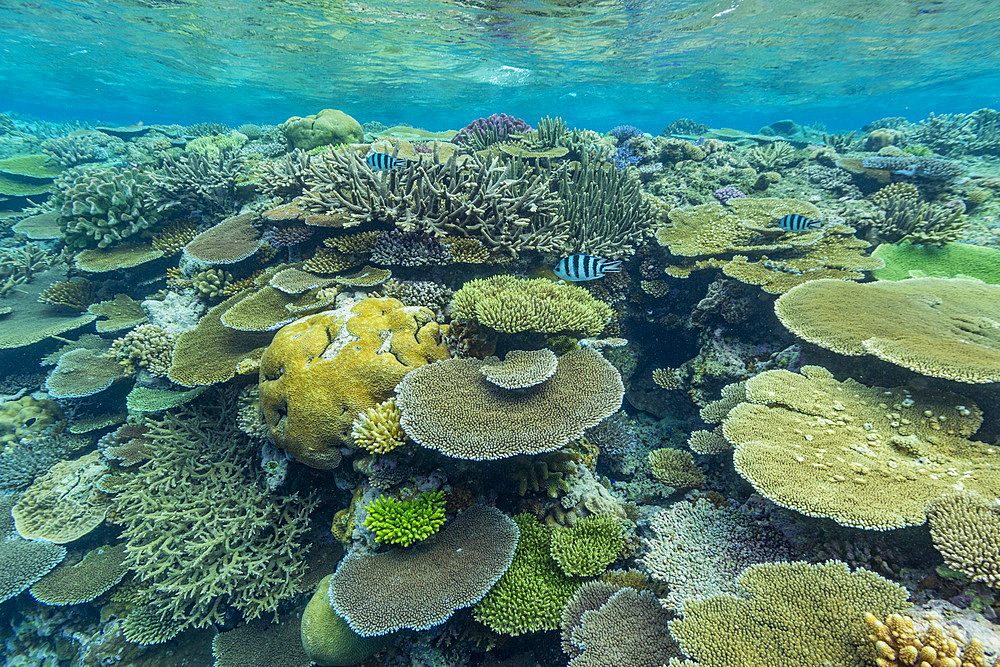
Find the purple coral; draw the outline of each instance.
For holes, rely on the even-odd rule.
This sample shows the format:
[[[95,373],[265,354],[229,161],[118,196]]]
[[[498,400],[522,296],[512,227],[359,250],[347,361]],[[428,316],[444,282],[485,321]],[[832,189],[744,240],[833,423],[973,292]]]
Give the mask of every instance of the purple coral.
[[[458,132],[452,139],[453,143],[461,145],[480,144],[487,145],[505,140],[515,133],[530,131],[531,127],[523,120],[506,114],[500,113],[477,119]]]
[[[730,186],[726,186],[713,192],[713,196],[724,205],[730,200],[733,199],[746,198],[746,194],[734,187]]]
[[[642,130],[634,126],[628,125],[617,125],[608,132],[617,141],[615,142],[619,145],[630,139],[643,136]]]
[[[619,171],[623,171],[630,166],[637,166],[641,160],[640,156],[636,155],[630,146],[626,144],[616,149],[613,158],[614,165]]]

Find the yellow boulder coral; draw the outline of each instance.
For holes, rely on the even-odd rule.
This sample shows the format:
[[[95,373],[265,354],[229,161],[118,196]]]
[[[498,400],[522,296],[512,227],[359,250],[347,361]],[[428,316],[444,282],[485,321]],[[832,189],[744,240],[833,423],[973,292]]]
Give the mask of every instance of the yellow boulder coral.
[[[443,330],[427,308],[405,306],[391,298],[370,298],[353,305],[301,318],[280,329],[262,357],[259,386],[261,409],[273,441],[306,465],[323,469],[335,468],[342,459],[338,447],[352,444],[350,434],[356,416],[392,397],[396,384],[413,368],[448,357],[447,347],[442,343]]]

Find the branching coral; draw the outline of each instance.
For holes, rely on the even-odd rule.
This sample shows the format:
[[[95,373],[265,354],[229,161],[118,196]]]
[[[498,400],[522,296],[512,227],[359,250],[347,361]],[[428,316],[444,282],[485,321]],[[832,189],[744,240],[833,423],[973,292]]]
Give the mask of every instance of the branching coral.
[[[523,280],[510,275],[501,275],[468,282],[454,294],[452,304],[454,317],[472,320],[500,332],[510,334],[530,331],[542,333],[574,333],[593,336],[599,335],[611,320],[613,310],[607,304],[593,297],[583,288],[573,285],[556,283],[545,279]]]
[[[915,622],[913,618],[898,614],[889,614],[884,624],[872,613],[866,612],[864,618],[869,630],[868,639],[872,642],[877,655],[875,661],[876,667],[902,667],[910,665],[921,667],[988,667],[982,645],[978,640],[973,638],[966,643],[935,622]],[[993,662],[993,667],[1000,665],[1000,658]]]
[[[959,234],[966,225],[964,203],[957,199],[943,205],[928,204],[906,196],[886,196],[879,205],[884,209],[884,218],[874,226],[876,233],[881,240],[890,243],[908,242],[923,245],[936,245],[940,246],[957,239]]]
[[[151,324],[143,324],[128,332],[124,337],[116,339],[111,345],[108,354],[118,360],[128,373],[134,373],[142,369],[155,376],[165,377],[169,371],[177,336]]]
[[[561,527],[553,530],[550,543],[550,555],[568,576],[577,577],[592,577],[603,573],[609,565],[619,558],[625,547],[623,529],[620,521],[613,516],[605,514],[595,514],[586,517],[569,527]]]
[[[165,211],[174,209],[186,211],[200,211],[206,213],[224,213],[234,210],[241,196],[238,185],[243,159],[232,147],[224,147],[213,157],[199,152],[189,152],[180,157],[167,156],[159,169],[151,174],[151,181],[155,188],[156,210]]]
[[[415,160],[385,175],[371,170],[360,156],[350,151],[331,151],[318,157],[309,183],[311,190],[297,200],[304,209],[314,213],[336,215],[345,227],[370,222],[389,223],[406,232],[424,232],[438,237],[447,235],[478,239],[489,249],[515,255],[522,250],[560,251],[567,239],[568,225],[559,218],[558,199],[548,184],[549,174],[533,172],[515,161],[505,165],[495,158],[471,160],[460,167],[455,156],[445,162]]]
[[[445,497],[442,490],[423,492],[417,497],[405,501],[401,501],[385,496],[381,496],[365,508],[369,516],[364,521],[365,527],[374,532],[379,543],[396,544],[406,547],[426,539],[438,531],[445,523]]]
[[[146,422],[150,461],[129,474],[114,499],[127,548],[126,563],[147,586],[141,593],[143,601],[154,606],[154,614],[160,622],[180,627],[204,627],[224,621],[227,606],[235,607],[249,620],[275,610],[281,602],[301,592],[307,544],[308,518],[317,501],[311,497],[270,495],[261,483],[263,474],[254,460],[256,445],[239,431],[232,416],[236,402],[226,394],[193,407],[189,405]]]
[[[995,501],[989,500],[978,493],[965,491],[947,496],[936,501],[930,508],[929,517],[930,532],[935,546],[950,567],[969,576],[974,581],[980,581],[1000,590],[1000,505]]]
[[[406,435],[400,424],[401,413],[393,397],[360,413],[353,423],[351,434],[354,444],[365,449],[371,453],[385,454],[403,445]]]

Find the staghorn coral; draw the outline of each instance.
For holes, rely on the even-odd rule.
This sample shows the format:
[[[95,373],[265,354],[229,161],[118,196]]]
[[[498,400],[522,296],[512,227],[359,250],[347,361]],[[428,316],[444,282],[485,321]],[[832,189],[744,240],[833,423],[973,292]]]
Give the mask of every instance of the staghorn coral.
[[[654,580],[670,587],[665,601],[679,611],[683,602],[734,590],[734,583],[739,573],[752,564],[785,559],[788,555],[788,549],[775,534],[759,526],[751,517],[725,505],[717,507],[703,497],[693,503],[681,502],[658,512],[650,523],[652,537],[643,539],[642,565]]]
[[[746,381],[746,401],[734,407],[725,418],[723,434],[735,447],[734,466],[765,498],[806,515],[831,518],[840,524],[877,531],[924,523],[928,504],[952,490],[960,480],[964,488],[995,495],[1000,489],[1000,468],[990,446],[968,439],[979,427],[983,416],[976,406],[958,394],[897,388],[867,387],[851,379],[838,383],[826,369],[803,365],[801,375],[783,370],[767,371]]]
[[[85,163],[107,160],[110,156],[107,146],[114,141],[110,136],[99,132],[77,131],[66,136],[48,139],[41,143],[41,150],[53,162],[63,167],[72,167]]]
[[[909,616],[889,614],[883,624],[872,612],[866,612],[864,618],[869,630],[868,639],[873,645],[877,656],[875,660],[877,667],[902,667],[915,664],[919,667],[987,667],[982,645],[978,640],[973,638],[966,643],[947,629],[933,621],[917,621]],[[1000,665],[1000,659],[994,661],[993,667]]]
[[[104,248],[159,224],[162,215],[156,208],[149,174],[140,169],[121,169],[113,167],[105,170],[78,168],[69,169],[57,178],[54,202],[66,243],[73,248],[99,247]]]
[[[14,248],[8,248],[0,249],[0,298],[18,286],[31,280],[35,274],[49,270],[56,262],[56,257],[54,253],[43,249],[37,244],[29,242]]]
[[[452,308],[454,317],[467,319],[500,332],[509,334],[529,331],[543,333],[574,333],[592,336],[600,335],[612,318],[612,308],[592,295],[581,287],[542,279],[525,280],[509,275],[501,275],[467,282],[453,295]]]
[[[874,233],[882,240],[889,243],[897,243],[906,242],[924,245],[941,245],[956,240],[959,234],[966,225],[964,203],[958,199],[953,200],[944,205],[922,203],[913,190],[902,187],[894,187],[902,184],[890,184],[872,195],[872,201],[884,210],[883,218],[873,225]]]
[[[977,492],[963,491],[937,499],[930,508],[928,516],[931,537],[937,550],[941,553],[949,567],[968,576],[974,581],[982,582],[994,588],[1000,589],[1000,505],[994,500],[989,500]]]
[[[838,353],[853,356],[868,354],[925,375],[969,383],[1000,382],[1000,335],[996,326],[1000,318],[1000,286],[958,279],[920,278],[903,281],[884,281],[862,284],[833,280],[810,281],[794,288],[775,301],[775,311],[782,324],[800,338]]]
[[[116,545],[99,547],[90,551],[77,563],[70,565],[61,565],[43,577],[31,587],[30,592],[34,599],[46,605],[54,606],[75,605],[92,601],[119,583],[128,571],[124,564],[125,550],[125,543]]]
[[[178,336],[151,324],[143,324],[128,332],[123,338],[114,339],[107,354],[116,359],[128,373],[136,373],[141,369],[156,377],[166,377],[169,371]]]
[[[150,179],[155,191],[153,195],[157,210],[163,212],[177,210],[207,214],[233,212],[242,197],[238,182],[243,164],[243,157],[231,147],[221,147],[217,154],[210,156],[201,152],[187,152],[179,157],[166,156],[159,169],[151,174]]]
[[[366,449],[369,453],[386,454],[403,445],[406,437],[400,423],[401,413],[393,397],[386,401],[362,411],[353,422],[351,436],[355,445]]]
[[[435,160],[414,160],[386,175],[372,171],[360,156],[350,151],[332,151],[322,154],[313,168],[312,189],[297,200],[301,207],[312,213],[335,216],[340,227],[376,222],[393,225],[402,231],[427,233],[435,237],[448,236],[475,238],[491,250],[515,256],[522,250],[559,251],[567,240],[568,226],[559,216],[557,196],[548,185],[552,174],[531,170],[519,162],[502,163],[498,158],[474,158],[459,166],[455,155],[443,163]]]
[[[658,667],[681,655],[677,642],[670,635],[666,625],[674,616],[662,607],[652,592],[626,587],[616,591],[599,607],[583,611],[576,626],[569,630],[568,644],[574,648],[568,667],[618,667],[622,665],[633,667]]]
[[[38,298],[38,302],[80,312],[86,311],[93,300],[95,285],[91,281],[82,278],[69,281],[54,282],[44,289]]]
[[[406,375],[397,387],[397,403],[402,413],[401,424],[409,436],[424,447],[436,449],[452,457],[474,460],[498,459],[525,453],[535,454],[555,450],[582,436],[585,429],[593,426],[620,408],[624,390],[618,371],[594,349],[572,350],[559,358],[557,371],[548,381],[527,390],[504,390],[488,382],[481,372],[484,362],[474,359],[451,359],[419,367]]]
[[[353,631],[364,637],[385,635],[403,628],[425,630],[445,622],[455,611],[478,603],[510,566],[519,542],[519,524],[493,508],[475,505],[463,512],[444,530],[431,539],[406,549],[396,549],[376,554],[354,551],[343,559],[330,581],[329,599],[334,610],[347,621]]]
[[[150,460],[129,473],[114,498],[118,523],[125,527],[121,537],[127,544],[126,564],[146,586],[139,595],[142,602],[151,606],[155,623],[176,628],[203,627],[224,621],[227,605],[236,608],[248,621],[274,611],[280,603],[302,591],[309,516],[318,501],[313,497],[269,494],[263,486],[263,474],[253,457],[259,445],[242,435],[232,418],[236,400],[225,394],[192,406],[186,405],[155,419],[146,419],[146,437],[150,442]]]
[[[557,369],[558,360],[555,354],[547,348],[531,351],[515,350],[509,351],[502,363],[495,357],[491,357],[485,360],[486,364],[480,367],[480,371],[488,382],[503,389],[524,389],[538,385],[546,381],[554,375]]]
[[[648,462],[653,475],[659,481],[670,486],[678,488],[685,488],[690,487],[699,488],[705,483],[705,476],[702,470],[696,465],[690,452],[672,448],[661,448],[649,451]]]
[[[307,179],[312,167],[312,155],[307,151],[296,149],[280,157],[263,162],[258,189],[269,198],[280,198],[284,200],[290,200],[302,194],[306,188]]]
[[[364,509],[368,514],[363,525],[374,533],[378,542],[388,544],[398,544],[407,548],[413,543],[423,541],[438,531],[445,523],[445,497],[442,491],[437,490],[422,493],[418,496],[405,501],[401,501],[382,495]]]
[[[58,463],[45,474],[37,478],[23,494],[11,510],[17,532],[23,538],[32,540],[40,539],[59,544],[72,542],[88,534],[103,522],[109,506],[98,498],[96,503],[90,502],[91,494],[95,492],[94,484],[109,468],[101,461],[99,452],[92,452],[77,459]]]
[[[565,575],[550,555],[551,532],[530,514],[520,514],[512,518],[521,532],[506,572],[473,608],[473,617],[498,633],[515,636],[531,632],[560,628],[562,609],[577,589],[578,583]]]
[[[736,580],[736,592],[685,602],[683,618],[670,621],[669,628],[684,654],[694,658],[702,667],[796,667],[827,664],[849,667],[865,667],[874,661],[874,650],[866,640],[867,630],[862,614],[870,611],[881,617],[900,611],[907,606],[907,593],[904,588],[866,570],[851,571],[847,565],[838,561],[828,561],[817,565],[801,562],[760,564],[749,567]]]
[[[570,527],[558,527],[552,530],[550,542],[550,555],[566,575],[573,577],[592,577],[602,574],[610,564],[617,560],[625,549],[624,533],[621,522],[615,517],[607,514],[592,514],[576,522]]]
[[[441,341],[441,329],[428,309],[404,306],[395,299],[371,299],[300,319],[279,330],[261,358],[260,375],[261,408],[274,443],[308,465],[320,468],[336,468],[341,458],[338,447],[349,444],[353,421],[358,414],[390,398],[395,387],[408,372],[427,363],[448,357],[447,349]]]

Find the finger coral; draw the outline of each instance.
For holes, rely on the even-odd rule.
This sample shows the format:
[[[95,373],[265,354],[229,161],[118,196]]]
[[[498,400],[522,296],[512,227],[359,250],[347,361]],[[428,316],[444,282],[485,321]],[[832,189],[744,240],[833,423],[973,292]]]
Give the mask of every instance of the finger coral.
[[[442,490],[423,492],[417,497],[405,501],[401,501],[385,496],[381,496],[365,508],[368,514],[364,523],[365,527],[374,532],[379,543],[398,544],[406,548],[416,542],[423,541],[438,531],[445,523],[445,498]]]
[[[974,581],[982,582],[994,588],[1000,589],[1000,505],[975,492],[963,491],[937,500],[930,508],[929,517],[930,533],[935,546],[943,556],[948,566],[967,575]]]
[[[870,632],[868,638],[874,646],[877,656],[875,660],[876,667],[900,667],[911,665],[922,667],[988,667],[981,643],[974,638],[965,643],[936,622],[930,621],[915,622],[913,618],[898,614],[889,614],[883,624],[872,612],[866,612],[864,618]],[[994,660],[993,667],[1000,665],[1000,660]]]
[[[1000,291],[1000,286],[959,279],[920,278],[903,281],[882,281],[858,284],[835,280],[816,280],[796,287],[775,301],[775,311],[779,319],[790,331],[807,341],[842,354],[853,356],[868,354],[926,375],[968,383],[987,383],[1000,381]]]
[[[170,368],[177,336],[151,324],[143,324],[130,331],[124,337],[113,340],[108,354],[119,362],[127,373],[134,373],[141,369],[156,377],[166,377]]]
[[[355,445],[362,447],[371,453],[385,454],[403,445],[406,436],[400,424],[401,413],[393,397],[360,413],[352,425],[351,435]]]

